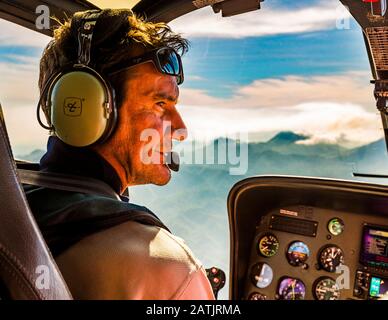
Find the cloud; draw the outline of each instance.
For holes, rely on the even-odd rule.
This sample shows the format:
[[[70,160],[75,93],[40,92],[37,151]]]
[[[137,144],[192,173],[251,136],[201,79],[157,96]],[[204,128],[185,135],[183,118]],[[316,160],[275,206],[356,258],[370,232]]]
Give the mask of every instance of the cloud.
[[[353,147],[374,141],[382,137],[381,121],[376,109],[373,94],[373,86],[369,84],[369,72],[351,72],[342,74],[309,77],[289,76],[279,79],[270,79],[256,80],[252,84],[235,88],[231,98],[220,98],[212,97],[203,90],[191,89],[182,90],[180,99],[182,116],[194,137],[208,140],[218,136],[243,132],[249,132],[251,137],[256,141],[265,140],[276,132],[288,130],[311,135],[310,139],[303,142],[309,144],[321,142],[330,143],[338,143],[344,146]]]
[[[2,77],[0,84],[0,102],[4,111],[7,128],[14,155],[21,155],[26,154],[38,148],[44,149],[47,141],[47,132],[39,126],[36,117],[36,105],[39,98],[38,84],[39,66],[39,57],[15,54],[3,54],[2,59],[14,62],[0,62],[0,73]],[[9,25],[12,32],[12,36],[2,30],[0,38],[0,45],[14,46],[23,45],[29,45],[43,48],[43,41],[37,43],[34,39],[39,38],[39,34],[29,30],[22,28],[26,32],[20,32],[20,27],[0,20],[0,28]],[[43,38],[47,41],[48,37]]]
[[[205,78],[197,75],[191,75],[190,78],[191,81],[202,81],[206,80]]]
[[[39,126],[36,117],[36,105],[39,97],[38,86],[38,58],[27,57],[23,56],[16,57],[25,63],[0,63],[0,73],[3,79],[0,84],[0,101],[4,111],[6,123],[13,151],[15,155],[20,155],[27,154],[35,149],[44,149],[47,141],[47,132]]]
[[[220,136],[229,136],[233,138],[243,138],[242,133],[248,133],[251,141],[264,141],[279,131],[291,131],[312,136],[304,144],[325,143],[337,143],[347,147],[359,146],[377,140],[383,136],[380,117],[375,113],[366,111],[363,107],[354,104],[338,103],[311,102],[307,103],[291,106],[284,112],[268,112],[262,109],[223,108],[187,106],[181,106],[181,114],[188,128],[190,138],[209,141]]]
[[[0,31],[1,29],[0,38],[0,46],[4,45],[11,46],[26,46],[42,48],[42,50],[46,44],[50,41],[49,37],[34,31],[18,25],[7,21],[3,19],[0,19]]]
[[[13,108],[9,106],[3,105],[4,115],[11,144],[14,155],[25,155],[36,149],[45,149],[48,136],[48,132],[40,127],[36,119],[35,105],[29,105],[21,106],[17,108]]]
[[[232,38],[255,37],[271,35],[303,33],[322,30],[333,29],[337,27],[346,27],[349,21],[350,14],[339,1],[331,0],[322,2],[301,8],[274,8],[268,7],[263,2],[261,10],[226,18],[224,18],[219,14],[214,14],[211,8],[207,7],[193,12],[175,20],[170,23],[174,31],[180,32],[188,37],[209,37]]]
[[[0,100],[4,106],[15,108],[28,105],[32,105],[36,103],[39,95],[38,88],[38,72],[39,68],[38,63],[38,58],[27,57],[23,56],[17,56],[23,61],[28,63],[6,63],[0,62],[0,72],[3,80],[0,84]]]
[[[240,108],[251,108],[262,109],[275,110],[286,109],[290,106],[297,105],[309,102],[318,102],[351,103],[361,105],[366,109],[371,111],[375,111],[375,102],[373,96],[373,87],[369,82],[371,75],[367,72],[349,72],[335,75],[305,76],[307,77],[289,75],[281,78],[273,78],[256,80],[250,84],[243,86],[231,88],[232,93],[232,97],[227,99],[212,97],[204,90],[186,88],[182,91],[180,101],[183,104],[189,105],[206,106],[210,105],[219,107]]]

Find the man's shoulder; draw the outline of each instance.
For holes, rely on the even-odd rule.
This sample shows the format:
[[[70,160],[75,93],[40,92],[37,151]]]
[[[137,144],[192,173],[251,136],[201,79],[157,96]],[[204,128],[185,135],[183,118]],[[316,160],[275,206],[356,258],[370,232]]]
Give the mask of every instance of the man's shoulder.
[[[67,277],[72,279],[80,277],[87,283],[94,281],[106,289],[107,296],[119,298],[142,299],[146,298],[153,299],[168,299],[176,297],[187,288],[191,280],[199,274],[203,277],[203,268],[183,240],[173,235],[160,227],[145,225],[130,221],[100,232],[96,233],[82,240],[58,257],[57,262],[66,279]],[[117,292],[112,292],[113,288],[122,288]]]
[[[118,256],[123,255],[127,257],[129,253],[138,258],[143,255],[148,259],[163,260],[189,261],[193,264],[199,264],[191,251],[182,239],[172,234],[166,230],[158,226],[148,225],[140,223],[136,221],[128,221],[107,229],[93,234],[85,238],[78,243],[73,248],[79,247],[85,250],[93,250],[95,253],[98,248],[98,254],[105,255],[109,255],[113,253]]]

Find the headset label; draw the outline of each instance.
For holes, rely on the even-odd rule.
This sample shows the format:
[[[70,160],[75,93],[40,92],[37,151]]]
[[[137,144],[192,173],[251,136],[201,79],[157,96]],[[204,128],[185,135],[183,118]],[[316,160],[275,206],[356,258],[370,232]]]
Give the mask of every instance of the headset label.
[[[85,100],[80,98],[74,97],[66,97],[64,101],[64,115],[74,117],[81,116],[82,112],[82,101]]]

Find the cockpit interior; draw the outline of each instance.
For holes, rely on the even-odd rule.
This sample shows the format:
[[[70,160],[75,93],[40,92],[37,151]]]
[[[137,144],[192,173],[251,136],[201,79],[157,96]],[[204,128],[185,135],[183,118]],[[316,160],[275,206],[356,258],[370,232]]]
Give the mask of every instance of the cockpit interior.
[[[324,180],[298,177],[275,177],[267,176],[247,179],[238,183],[229,194],[228,205],[232,242],[231,251],[231,298],[236,299],[261,300],[269,299],[302,300],[318,300],[379,299],[387,292],[387,231],[386,188],[380,186],[356,184],[344,181]]]
[[[303,176],[263,174],[242,179],[234,184],[223,201],[227,209],[229,228],[229,269],[224,272],[215,264],[206,270],[216,296],[224,290],[223,299],[240,300],[368,300],[383,299],[388,293],[388,185],[347,180]],[[66,188],[92,188],[93,192],[115,196],[103,186],[78,180],[70,180],[60,176],[35,175],[36,167],[33,163],[20,162],[16,167],[5,129],[2,125],[0,148],[1,152],[0,163],[0,269],[0,297],[14,299],[72,299],[70,294],[30,212],[19,182],[35,184],[64,184]],[[382,120],[386,141],[388,141],[388,40],[387,1],[340,0],[361,27],[373,78],[372,83],[378,112]],[[130,2],[134,11],[145,14],[151,20],[169,22],[192,11],[208,6],[227,20],[230,16],[244,17],[245,12],[257,11],[258,20],[268,0],[244,0],[190,1],[182,0],[166,1],[143,0]],[[0,18],[35,31],[36,7],[40,2],[50,7],[52,14],[61,17],[86,9],[98,8],[98,4],[82,0],[56,1],[52,0],[38,1],[6,0],[0,2]],[[30,275],[34,273],[33,266],[46,264],[52,272],[52,281],[55,285],[42,293],[34,287]],[[52,35],[52,30],[38,30],[41,34]]]

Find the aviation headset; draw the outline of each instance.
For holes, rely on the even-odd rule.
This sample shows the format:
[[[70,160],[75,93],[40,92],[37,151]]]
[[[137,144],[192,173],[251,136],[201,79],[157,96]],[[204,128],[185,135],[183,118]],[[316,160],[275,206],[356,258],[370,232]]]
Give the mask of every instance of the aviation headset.
[[[90,66],[91,58],[91,47],[93,36],[93,32],[99,17],[103,11],[99,10],[90,10],[88,11],[75,13],[72,19],[72,24],[79,21],[78,38],[78,60],[76,64],[71,64],[49,78],[42,92],[37,109],[37,115],[40,125],[49,130],[68,145],[76,147],[85,147],[97,143],[105,142],[114,130],[117,120],[117,113],[114,90],[108,81],[99,73]],[[45,110],[48,110],[48,120],[50,127],[43,124],[40,118],[40,110],[41,104],[45,104]]]

